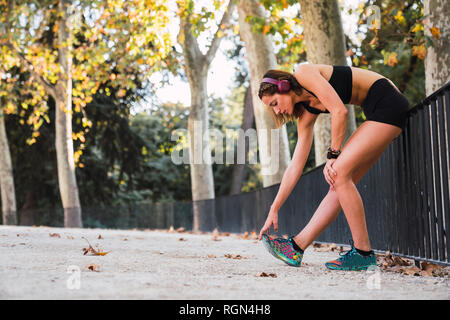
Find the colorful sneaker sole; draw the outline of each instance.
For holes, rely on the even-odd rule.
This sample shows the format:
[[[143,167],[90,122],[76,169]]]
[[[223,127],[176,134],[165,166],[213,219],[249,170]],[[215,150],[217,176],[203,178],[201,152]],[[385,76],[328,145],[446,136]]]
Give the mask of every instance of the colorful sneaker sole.
[[[276,258],[281,260],[290,266],[299,267],[301,266],[301,258],[299,259],[300,261],[297,261],[290,259],[283,254],[273,249],[274,248],[270,245],[268,236],[264,235],[263,236],[263,243],[265,247],[269,252],[272,255]]]

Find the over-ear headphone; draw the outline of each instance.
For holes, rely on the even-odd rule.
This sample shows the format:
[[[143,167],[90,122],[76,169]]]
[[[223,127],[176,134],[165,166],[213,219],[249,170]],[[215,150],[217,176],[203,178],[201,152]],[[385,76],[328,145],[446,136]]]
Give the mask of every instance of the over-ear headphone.
[[[291,88],[290,83],[288,80],[278,80],[271,78],[264,78],[261,82],[273,84],[277,86],[280,93],[284,93],[289,92],[290,88]]]

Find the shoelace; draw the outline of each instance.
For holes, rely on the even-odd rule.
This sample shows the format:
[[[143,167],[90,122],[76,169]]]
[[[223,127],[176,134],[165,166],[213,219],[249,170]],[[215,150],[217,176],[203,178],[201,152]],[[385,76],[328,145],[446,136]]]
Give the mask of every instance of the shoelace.
[[[340,260],[345,260],[352,256],[356,251],[352,245],[351,249],[350,249],[346,251],[340,252],[339,255],[341,256]]]

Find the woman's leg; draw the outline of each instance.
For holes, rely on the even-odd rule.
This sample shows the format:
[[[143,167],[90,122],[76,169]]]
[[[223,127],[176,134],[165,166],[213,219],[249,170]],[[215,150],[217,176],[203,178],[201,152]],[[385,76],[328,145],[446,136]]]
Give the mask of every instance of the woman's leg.
[[[371,250],[366,223],[363,202],[352,178],[353,174],[361,163],[367,162],[381,154],[397,136],[401,133],[401,129],[395,126],[383,123],[372,121],[366,121],[356,130],[352,140],[347,143],[338,159],[334,162],[333,167],[337,174],[334,178],[334,187],[350,228],[355,247],[361,250],[367,251]]]
[[[330,189],[328,193],[322,201],[311,219],[302,231],[298,235],[294,237],[294,240],[300,248],[305,249],[334,221],[342,208],[339,201],[339,197],[336,191]],[[352,174],[352,179],[355,186],[374,164],[382,154],[386,148],[377,148],[377,149],[372,155],[372,156],[360,161],[359,164]],[[351,141],[361,133],[355,132],[349,139],[342,152],[343,153]]]

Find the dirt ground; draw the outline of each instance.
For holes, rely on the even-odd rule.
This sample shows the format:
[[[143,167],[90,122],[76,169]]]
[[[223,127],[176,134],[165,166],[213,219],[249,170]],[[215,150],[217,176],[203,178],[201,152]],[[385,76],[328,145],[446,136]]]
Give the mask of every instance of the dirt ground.
[[[260,242],[250,237],[246,238],[236,234],[196,234],[184,232],[89,229],[65,229],[61,228],[0,226],[0,299],[196,299],[203,300],[248,299],[252,300],[283,299],[450,299],[450,280],[448,276],[416,276],[378,270],[356,272],[332,271],[325,268],[324,263],[337,257],[338,252],[322,251],[309,247],[305,252],[302,267],[298,268],[291,267],[271,256]],[[83,254],[89,246],[86,238],[95,250],[109,253],[102,256]]]

